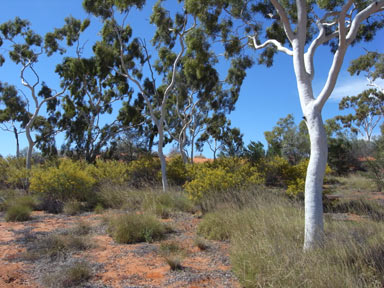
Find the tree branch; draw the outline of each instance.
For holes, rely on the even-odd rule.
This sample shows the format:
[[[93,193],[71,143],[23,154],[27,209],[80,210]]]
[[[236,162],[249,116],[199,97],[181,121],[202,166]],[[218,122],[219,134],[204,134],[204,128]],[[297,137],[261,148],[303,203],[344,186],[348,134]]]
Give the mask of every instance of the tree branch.
[[[358,29],[360,24],[371,15],[376,12],[384,8],[384,0],[379,1],[371,4],[366,8],[357,14],[351,23],[349,32],[347,34],[347,30],[345,26],[345,18],[349,9],[353,5],[353,0],[349,0],[343,7],[339,15],[338,21],[339,39],[339,46],[334,56],[332,65],[329,72],[327,80],[322,90],[317,98],[315,102],[315,107],[321,110],[327,100],[330,96],[336,84],[337,77],[340,71],[344,58],[347,47],[351,44],[356,37]]]
[[[274,6],[281,19],[286,34],[289,41],[292,43],[293,41],[296,37],[291,28],[289,19],[285,10],[282,6],[278,1],[279,0],[271,0],[272,5]]]
[[[274,45],[278,50],[287,54],[288,55],[293,56],[293,51],[285,47],[278,41],[274,39],[270,39],[266,41],[262,44],[258,45],[256,41],[256,37],[254,36],[248,36],[252,41],[253,45],[252,45],[256,50],[264,48],[269,45]]]

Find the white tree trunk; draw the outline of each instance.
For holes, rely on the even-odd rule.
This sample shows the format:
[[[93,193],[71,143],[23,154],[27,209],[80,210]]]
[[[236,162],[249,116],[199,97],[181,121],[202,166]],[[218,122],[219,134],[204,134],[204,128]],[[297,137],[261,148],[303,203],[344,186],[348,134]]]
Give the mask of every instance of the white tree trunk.
[[[163,125],[159,124],[161,125],[158,125],[159,140],[158,145],[158,154],[160,161],[161,166],[162,184],[162,188],[165,193],[168,189],[168,184],[166,172],[166,160],[163,151],[164,131]]]
[[[306,113],[306,120],[311,143],[311,151],[309,164],[307,170],[305,185],[305,227],[304,250],[308,250],[321,245],[323,241],[324,228],[323,227],[323,214],[322,189],[326,166],[328,149],[327,148],[327,139],[320,111],[313,110]]]
[[[26,169],[30,170],[31,169],[32,155],[34,144],[35,144],[33,140],[32,139],[29,125],[27,125],[26,130],[26,134],[28,141],[28,148],[26,158]]]

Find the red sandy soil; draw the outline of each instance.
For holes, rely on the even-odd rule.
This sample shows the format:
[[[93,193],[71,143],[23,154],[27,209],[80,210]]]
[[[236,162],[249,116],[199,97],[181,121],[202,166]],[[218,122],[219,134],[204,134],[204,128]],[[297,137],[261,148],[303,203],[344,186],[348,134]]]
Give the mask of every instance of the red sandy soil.
[[[53,215],[40,212],[34,212],[31,221],[21,223],[5,222],[0,214],[0,288],[8,288],[43,287],[40,281],[42,275],[37,275],[35,267],[38,263],[23,261],[21,255],[27,250],[21,241],[16,241],[23,230],[30,229],[28,233],[43,232],[53,232],[66,228],[72,227],[81,220],[90,223],[95,230],[89,235],[94,246],[89,250],[77,253],[74,257],[85,259],[90,263],[101,264],[102,268],[96,270],[87,287],[137,287],[150,288],[168,287],[172,288],[181,287],[189,288],[212,287],[241,287],[230,271],[231,269],[228,258],[229,243],[209,241],[209,247],[206,251],[202,251],[194,245],[197,224],[201,220],[193,215],[184,213],[164,221],[170,222],[176,232],[168,235],[166,239],[159,242],[134,244],[130,245],[114,243],[113,239],[104,232],[98,232],[103,216],[91,214],[78,216]],[[168,265],[158,251],[159,244],[169,241],[176,242],[186,250],[186,255],[182,262],[183,269],[179,271],[171,271]]]

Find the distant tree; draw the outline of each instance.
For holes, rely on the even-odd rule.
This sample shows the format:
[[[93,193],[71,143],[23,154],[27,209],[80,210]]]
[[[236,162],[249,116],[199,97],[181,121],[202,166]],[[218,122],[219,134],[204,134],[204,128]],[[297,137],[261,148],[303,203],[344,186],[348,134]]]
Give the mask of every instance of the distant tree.
[[[220,153],[220,156],[229,157],[242,157],[244,154],[244,148],[243,135],[240,130],[239,128],[233,127],[235,128],[226,127],[226,130],[224,130],[224,134],[221,141],[222,145]]]
[[[86,11],[102,19],[104,23],[102,30],[102,41],[96,43],[94,50],[107,67],[114,67],[115,73],[124,77],[137,88],[146,105],[147,110],[154,125],[157,129],[158,137],[158,154],[161,164],[163,191],[168,190],[168,183],[166,175],[166,161],[163,151],[168,101],[175,84],[177,68],[186,50],[185,37],[195,29],[196,25],[186,12],[177,14],[172,18],[171,13],[161,6],[161,1],[153,6],[153,13],[150,18],[150,22],[158,27],[152,41],[158,53],[156,62],[152,63],[151,57],[146,42],[141,39],[132,39],[132,28],[125,23],[129,12],[133,7],[140,9],[145,5],[145,0],[131,1],[125,1],[83,0],[83,6]],[[142,71],[145,65],[149,71],[149,77],[144,79]],[[156,82],[155,71],[161,76],[162,82],[159,86]],[[192,24],[188,23],[192,20]]]
[[[34,128],[41,109],[46,104],[48,111],[52,111],[57,104],[57,98],[63,95],[67,87],[63,87],[63,91],[57,92],[51,89],[40,79],[39,75],[34,66],[42,56],[50,56],[57,52],[64,53],[65,49],[59,46],[59,41],[66,39],[66,44],[71,45],[77,40],[81,32],[88,27],[90,21],[86,20],[82,22],[71,17],[65,19],[66,23],[63,27],[52,32],[47,33],[44,37],[36,33],[32,30],[29,21],[16,18],[12,21],[6,22],[0,25],[0,44],[4,45],[4,41],[8,42],[9,46],[7,46],[9,59],[17,65],[21,67],[20,77],[22,84],[28,91],[28,99],[27,107],[31,107],[31,101],[35,109],[28,111],[29,119],[25,126],[25,130],[28,142],[28,150],[26,160],[26,165],[27,169],[31,169],[31,160],[33,148],[39,139],[33,140],[31,132]],[[54,123],[53,117],[40,125],[41,131],[45,133],[48,130],[52,130],[46,125]],[[0,63],[6,60],[2,54]],[[32,75],[32,77],[27,77],[27,70]],[[45,139],[47,135],[41,135]]]
[[[60,129],[65,132],[65,143],[63,147],[67,151],[73,149],[78,157],[85,158],[87,162],[92,163],[105,147],[113,140],[116,135],[124,129],[117,119],[106,122],[104,116],[112,113],[114,103],[122,101],[123,97],[130,98],[133,92],[129,87],[124,76],[111,74],[111,68],[103,66],[99,55],[88,58],[83,58],[78,44],[77,53],[77,57],[66,57],[63,62],[56,67],[56,71],[62,79],[62,85],[68,88],[68,94],[61,101],[63,113],[61,114],[57,124]]]
[[[266,156],[266,152],[265,151],[264,146],[260,141],[256,142],[255,141],[251,141],[250,144],[248,144],[244,151],[244,154],[247,159],[252,163],[257,163],[258,161]]]
[[[346,127],[356,134],[358,133],[368,141],[370,142],[373,134],[376,127],[380,126],[384,117],[384,87],[381,87],[374,81],[378,79],[384,79],[384,55],[376,52],[367,52],[367,54],[362,56],[351,62],[351,64],[348,70],[352,75],[356,74],[358,75],[364,71],[371,87],[356,96],[347,96],[342,99],[339,105],[339,110],[352,109],[355,111],[346,115],[338,116],[337,119]]]
[[[26,132],[23,128],[27,123],[29,118],[28,113],[26,109],[26,102],[22,100],[15,86],[9,85],[6,83],[0,83],[0,107],[3,107],[0,110],[0,127],[2,130],[11,132],[14,134],[16,142],[16,157],[19,158],[20,157],[20,153],[19,134]]]
[[[352,132],[360,135],[370,142],[375,129],[381,122],[384,116],[384,93],[376,89],[371,88],[364,91],[356,96],[348,96],[343,98],[339,104],[339,110],[351,109],[355,112],[345,115],[337,116],[337,120],[341,121],[344,127],[349,128]]]
[[[265,137],[268,143],[268,150],[267,155],[272,156],[276,155],[285,157],[291,164],[296,164],[305,158],[309,158],[309,139],[306,127],[305,126],[305,121],[303,121],[297,126],[294,122],[294,118],[292,114],[288,114],[286,118],[280,118],[275,127],[273,127],[272,131],[268,131],[264,132]]]

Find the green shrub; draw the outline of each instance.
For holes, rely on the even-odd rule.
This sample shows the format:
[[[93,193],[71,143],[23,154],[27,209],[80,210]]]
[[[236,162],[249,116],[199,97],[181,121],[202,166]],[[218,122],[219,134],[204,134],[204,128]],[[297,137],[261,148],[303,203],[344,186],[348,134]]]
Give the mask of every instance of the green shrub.
[[[158,220],[152,215],[130,213],[132,214],[127,214],[116,216],[110,219],[108,228],[108,232],[117,243],[123,243],[128,244],[140,242],[152,242],[160,239],[168,232],[167,227]]]
[[[232,215],[225,210],[221,210],[223,211],[218,211],[206,214],[200,223],[198,227],[197,234],[211,240],[229,240],[231,233],[231,219]]]
[[[173,157],[168,161],[166,169],[168,169],[166,171],[169,183],[175,185],[181,186],[187,181],[188,177],[188,171],[185,164],[184,163],[181,156],[177,155],[179,156]]]
[[[68,159],[61,159],[58,167],[38,168],[32,170],[32,174],[30,180],[30,190],[40,195],[44,198],[53,199],[63,201],[71,200],[86,201],[94,197],[91,196],[93,187],[95,183],[95,179],[87,172],[85,164],[81,162],[75,162]]]
[[[88,165],[87,170],[92,177],[96,179],[99,184],[105,183],[109,185],[121,185],[129,181],[130,177],[129,172],[129,165],[126,163],[121,161],[109,160],[103,161],[105,160],[97,160],[95,165]]]
[[[12,221],[20,221],[18,222],[26,221],[30,219],[30,215],[32,211],[32,209],[28,206],[24,204],[17,204],[17,203],[7,208],[7,211],[5,215],[5,219],[7,222]]]

